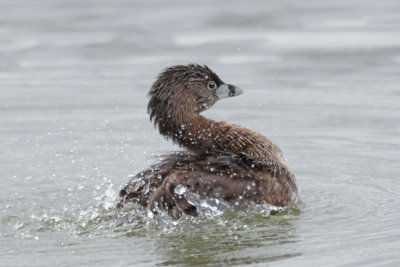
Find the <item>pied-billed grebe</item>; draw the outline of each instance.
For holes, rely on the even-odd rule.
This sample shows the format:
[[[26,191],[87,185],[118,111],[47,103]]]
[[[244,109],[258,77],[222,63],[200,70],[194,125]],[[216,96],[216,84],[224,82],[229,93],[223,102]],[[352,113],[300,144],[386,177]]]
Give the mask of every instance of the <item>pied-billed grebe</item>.
[[[163,71],[154,83],[149,93],[150,99],[148,106],[150,118],[158,128],[161,134],[187,150],[169,155],[159,163],[133,177],[120,191],[121,200],[120,207],[127,201],[136,202],[154,212],[163,209],[176,218],[180,217],[183,213],[195,216],[197,212],[197,207],[189,202],[181,192],[175,192],[183,187],[187,191],[198,194],[202,198],[215,198],[227,201],[235,207],[244,208],[252,202],[257,203],[267,203],[282,207],[295,203],[298,199],[298,190],[295,177],[289,168],[280,149],[267,138],[249,129],[236,125],[210,120],[198,114],[222,99],[242,94],[242,90],[235,86],[225,83],[212,71],[206,66],[192,64],[170,67]]]

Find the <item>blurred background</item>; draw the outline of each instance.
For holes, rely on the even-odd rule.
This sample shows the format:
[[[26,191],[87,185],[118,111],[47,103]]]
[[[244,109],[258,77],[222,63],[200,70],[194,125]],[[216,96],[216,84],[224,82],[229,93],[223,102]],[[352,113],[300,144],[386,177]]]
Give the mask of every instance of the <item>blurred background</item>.
[[[0,220],[0,254],[2,266],[89,265],[240,265],[263,266],[267,263],[271,265],[319,266],[324,265],[395,265],[400,263],[400,185],[398,181],[400,174],[400,2],[395,0],[279,1],[179,1],[43,0],[29,1],[0,1]],[[157,134],[146,113],[147,93],[157,74],[167,66],[189,63],[207,64],[226,82],[238,85],[246,92],[240,97],[222,101],[203,114],[208,117],[249,127],[272,139],[282,148],[300,184],[303,203],[279,216],[246,214],[171,223],[166,227],[150,221],[115,228],[115,219],[123,216],[114,210],[119,188],[128,180],[128,175],[137,173],[157,160],[153,155],[179,149]]]

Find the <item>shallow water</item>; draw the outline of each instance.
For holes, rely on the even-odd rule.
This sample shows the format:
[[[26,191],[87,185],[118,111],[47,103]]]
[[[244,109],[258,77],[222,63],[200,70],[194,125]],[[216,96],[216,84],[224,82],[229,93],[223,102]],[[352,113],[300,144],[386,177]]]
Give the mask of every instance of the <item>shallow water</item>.
[[[253,1],[199,1],[189,3],[185,1],[57,1],[41,0],[31,1],[0,1],[0,180],[0,266],[89,265],[221,265],[282,266],[361,265],[400,265],[400,163],[400,4],[397,0],[377,1]],[[149,122],[146,112],[146,94],[157,73],[166,66],[188,62],[207,63],[224,81],[239,85],[246,92],[241,97],[222,101],[204,114],[208,117],[240,124],[256,130],[271,138],[282,148],[300,184],[302,203],[278,215],[270,216],[267,207],[255,207],[252,212],[235,214],[230,212],[210,218],[185,218],[179,222],[146,217],[144,212],[115,211],[118,189],[134,174],[157,160],[153,155],[177,149],[160,137]]]

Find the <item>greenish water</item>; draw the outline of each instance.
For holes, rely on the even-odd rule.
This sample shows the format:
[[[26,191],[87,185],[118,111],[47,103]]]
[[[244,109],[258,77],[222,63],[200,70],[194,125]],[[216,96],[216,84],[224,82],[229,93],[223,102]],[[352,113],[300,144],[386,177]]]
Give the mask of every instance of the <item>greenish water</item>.
[[[0,1],[0,259],[1,266],[95,266],[163,266],[168,265],[229,266],[233,265],[272,266],[397,266],[400,262],[400,161],[400,4],[396,1],[266,1],[201,1],[189,3],[185,1],[40,1]],[[253,207],[248,211],[237,214],[230,212],[204,218],[185,218],[177,222],[164,217],[149,218],[146,212],[132,206],[118,212],[114,209],[119,188],[128,180],[128,176],[144,169],[156,161],[155,155],[178,149],[163,139],[152,126],[146,113],[147,93],[157,73],[166,66],[190,62],[207,64],[225,81],[240,86],[244,91],[243,96],[219,102],[203,115],[218,120],[225,120],[251,128],[270,138],[282,148],[300,185],[302,203],[277,215],[269,216],[270,206]]]

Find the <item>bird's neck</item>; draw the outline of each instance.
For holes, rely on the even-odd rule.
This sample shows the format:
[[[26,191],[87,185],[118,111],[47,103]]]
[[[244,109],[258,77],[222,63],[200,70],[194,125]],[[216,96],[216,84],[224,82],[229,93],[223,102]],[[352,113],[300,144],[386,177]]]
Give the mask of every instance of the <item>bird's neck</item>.
[[[196,113],[185,112],[180,114],[186,114],[183,116],[178,116],[174,118],[170,118],[169,122],[164,123],[164,125],[168,125],[168,130],[161,133],[172,139],[176,143],[182,147],[184,147],[191,151],[200,152],[210,152],[216,150],[216,142],[218,142],[218,137],[220,130],[220,126],[221,122],[217,122],[206,118]]]
[[[223,121],[220,122],[208,119],[196,113],[184,112],[180,112],[181,116],[173,117],[168,117],[168,121],[164,121],[159,124],[161,134],[171,139],[182,147],[186,148],[190,151],[198,153],[227,153],[245,158],[257,164],[264,166],[271,166],[281,171],[289,171],[286,161],[280,149],[272,141],[260,134],[249,129],[236,125],[227,123]]]

